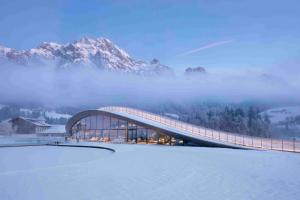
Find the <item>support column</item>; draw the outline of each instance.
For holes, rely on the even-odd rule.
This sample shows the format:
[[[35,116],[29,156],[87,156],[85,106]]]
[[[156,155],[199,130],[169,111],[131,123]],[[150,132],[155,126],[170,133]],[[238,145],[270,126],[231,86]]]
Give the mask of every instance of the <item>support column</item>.
[[[146,128],[146,144],[148,144],[148,130],[150,129]]]
[[[137,145],[138,141],[137,128],[135,130],[135,135],[136,137],[135,136],[136,143]]]
[[[111,130],[112,130],[111,127],[111,116],[109,116],[109,129],[108,136],[108,140],[111,141],[111,136],[110,138]]]
[[[90,124],[89,131],[89,136],[88,138],[90,141],[91,137],[92,123],[92,116],[90,116],[89,119],[89,126]]]
[[[127,144],[128,142],[128,121],[126,121],[126,133],[125,131],[126,139]]]

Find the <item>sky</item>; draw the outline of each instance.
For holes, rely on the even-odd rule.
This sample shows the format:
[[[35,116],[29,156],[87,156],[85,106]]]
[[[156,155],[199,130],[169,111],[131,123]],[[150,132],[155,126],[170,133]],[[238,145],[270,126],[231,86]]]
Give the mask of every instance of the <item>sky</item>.
[[[204,0],[196,1],[188,0],[184,1],[156,0],[147,1],[137,0],[88,0],[84,1],[76,0],[69,1],[59,0],[46,1],[38,0],[0,0],[0,45],[18,49],[29,49],[37,46],[41,43],[47,41],[62,43],[72,42],[83,37],[104,37],[111,40],[135,58],[148,61],[156,57],[164,64],[179,70],[189,67],[203,66],[208,70],[220,69],[227,70],[267,68],[274,66],[282,66],[286,63],[296,62],[300,60],[300,0]]]

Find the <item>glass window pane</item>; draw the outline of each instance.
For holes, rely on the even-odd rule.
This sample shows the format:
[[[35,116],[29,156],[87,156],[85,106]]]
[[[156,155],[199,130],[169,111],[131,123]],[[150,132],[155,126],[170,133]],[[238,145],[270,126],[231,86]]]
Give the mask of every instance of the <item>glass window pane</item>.
[[[85,119],[86,129],[91,129],[91,117],[86,117]]]
[[[81,124],[80,128],[82,128],[79,130],[85,130],[86,128],[85,118],[84,118],[80,120],[80,124]]]
[[[111,117],[111,129],[117,129],[118,127],[118,119]]]
[[[126,130],[122,129],[124,130],[120,130],[119,128],[118,133],[118,137],[119,139],[123,139],[125,142],[126,134]]]
[[[119,128],[122,129],[126,129],[127,127],[127,121],[123,120],[119,120]]]
[[[110,129],[110,117],[106,116],[104,116],[103,123],[103,128],[106,129]]]
[[[90,123],[90,128],[94,130],[97,128],[96,123],[97,123],[96,119],[96,115],[92,116],[90,116],[90,121],[91,125]]]
[[[136,128],[136,124],[132,123],[133,122],[128,122],[128,128]]]
[[[97,115],[97,129],[103,129],[103,116],[101,115]]]

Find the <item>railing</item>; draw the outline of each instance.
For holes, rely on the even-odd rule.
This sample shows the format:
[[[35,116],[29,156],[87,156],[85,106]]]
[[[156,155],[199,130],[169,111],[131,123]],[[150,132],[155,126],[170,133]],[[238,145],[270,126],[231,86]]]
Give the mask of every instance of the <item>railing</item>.
[[[64,142],[64,138],[62,137],[44,137],[28,136],[24,136],[14,135],[12,136],[1,136],[0,139],[0,147],[15,146],[37,145],[42,145],[51,144],[58,143],[56,142],[62,143]]]
[[[184,132],[193,136],[205,138],[209,140],[216,140],[223,143],[251,148],[263,149],[268,150],[276,150],[294,152],[300,152],[300,142],[294,139],[292,140],[276,139],[250,136],[238,134],[215,130],[203,127],[190,124],[163,116],[145,111],[140,110],[126,107],[110,106],[112,107],[104,107],[100,109],[102,110],[110,112],[125,113],[137,116],[145,119],[154,121],[164,125]]]

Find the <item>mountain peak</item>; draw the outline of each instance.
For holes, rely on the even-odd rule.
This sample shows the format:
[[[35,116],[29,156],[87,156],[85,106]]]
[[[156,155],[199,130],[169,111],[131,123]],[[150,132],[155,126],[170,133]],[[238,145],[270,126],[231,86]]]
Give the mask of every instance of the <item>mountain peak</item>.
[[[159,64],[160,63],[158,59],[154,58],[153,58],[150,63],[153,64]]]
[[[112,43],[109,39],[101,37],[97,38],[81,37],[83,38],[81,38],[73,43],[78,43],[91,44],[100,43],[104,43],[111,44]]]
[[[52,48],[57,49],[61,47],[63,45],[57,44],[59,43],[49,42],[44,42],[37,48]]]
[[[96,40],[86,37],[84,37],[80,39],[76,42],[79,43],[81,43],[90,44],[95,42]]]
[[[189,67],[185,70],[185,74],[188,75],[203,74],[207,73],[206,72],[205,68],[200,66],[196,67],[193,68]]]
[[[136,60],[133,58],[126,52],[120,48],[108,39],[104,38],[92,38],[85,37],[73,42],[65,44],[60,44],[53,42],[45,42],[35,48],[25,51],[19,51],[0,46],[0,52],[1,58],[18,65],[33,66],[37,65],[42,66],[54,65],[58,68],[73,68],[73,66],[87,67],[91,67],[109,71],[126,72],[141,74],[160,74],[161,71],[173,71],[168,67],[160,64],[158,59],[154,59],[149,63],[142,61]]]

